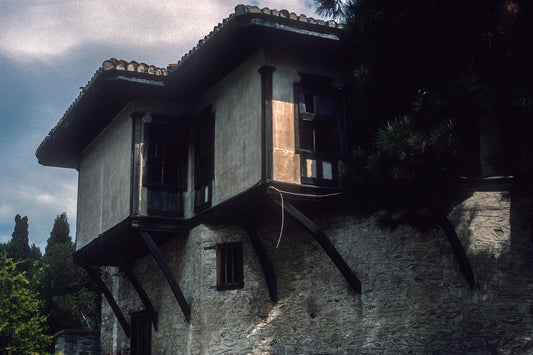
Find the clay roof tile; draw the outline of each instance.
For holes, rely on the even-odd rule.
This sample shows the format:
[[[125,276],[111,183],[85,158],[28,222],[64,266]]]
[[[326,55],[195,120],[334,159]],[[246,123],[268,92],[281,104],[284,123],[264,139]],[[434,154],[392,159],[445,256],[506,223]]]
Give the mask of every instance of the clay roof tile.
[[[212,38],[214,34],[222,29],[234,16],[238,16],[250,13],[255,14],[263,14],[271,16],[279,17],[310,24],[329,27],[339,28],[342,26],[333,21],[316,20],[312,18],[309,18],[303,14],[299,15],[284,9],[282,10],[270,9],[266,7],[262,9],[256,6],[240,4],[235,7],[234,13],[231,14],[215,27],[211,32],[198,42],[196,46],[180,58],[177,63],[168,65],[167,68],[170,72],[174,70],[178,67],[190,56],[205,44],[208,40]]]

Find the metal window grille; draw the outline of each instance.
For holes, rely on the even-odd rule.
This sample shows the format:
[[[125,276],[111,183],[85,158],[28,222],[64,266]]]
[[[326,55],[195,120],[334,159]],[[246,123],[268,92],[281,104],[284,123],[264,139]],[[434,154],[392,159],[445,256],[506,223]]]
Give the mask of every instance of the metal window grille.
[[[217,289],[222,290],[242,288],[244,284],[243,279],[243,263],[242,242],[235,242],[237,243],[218,244],[216,248],[217,258]]]

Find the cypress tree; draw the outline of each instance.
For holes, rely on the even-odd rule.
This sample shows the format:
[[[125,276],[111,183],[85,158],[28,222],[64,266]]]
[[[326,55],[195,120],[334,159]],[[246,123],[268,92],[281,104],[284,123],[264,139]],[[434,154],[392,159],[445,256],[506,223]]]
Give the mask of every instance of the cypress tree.
[[[50,236],[47,241],[47,245],[45,249],[45,253],[48,253],[53,246],[57,244],[62,244],[67,242],[71,243],[71,238],[69,234],[70,230],[69,224],[66,212],[64,212],[57,216],[54,223]]]
[[[22,218],[18,213],[15,217],[15,224],[14,231],[12,234],[12,238],[8,245],[7,252],[8,252],[7,256],[16,260],[24,261],[29,258],[30,254],[30,250],[28,232],[28,220],[27,216],[23,217]]]

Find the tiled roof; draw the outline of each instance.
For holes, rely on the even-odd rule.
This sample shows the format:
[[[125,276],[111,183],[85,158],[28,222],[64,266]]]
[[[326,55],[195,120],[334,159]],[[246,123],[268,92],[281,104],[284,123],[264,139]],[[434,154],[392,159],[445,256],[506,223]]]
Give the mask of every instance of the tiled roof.
[[[143,63],[137,63],[136,61],[132,61],[128,62],[123,60],[118,60],[112,57],[111,59],[104,61],[101,68],[96,72],[95,77],[101,70],[105,71],[114,69],[119,70],[126,70],[130,72],[146,73],[157,76],[167,76],[167,69],[163,68],[159,68],[154,66]]]
[[[159,68],[152,65],[130,61],[118,60],[114,58],[104,61],[102,65],[84,87],[80,88],[81,92],[70,106],[54,128],[49,133],[37,148],[36,155],[38,155],[44,146],[59,129],[68,125],[69,118],[73,113],[85,95],[94,88],[96,83],[103,77],[105,73],[112,70],[129,72],[133,77],[137,74],[143,76],[149,76],[159,81],[163,81],[163,79],[178,68],[187,59],[192,55],[218,32],[239,16],[250,14],[270,17],[274,20],[283,21],[287,21],[297,26],[307,26],[326,31],[329,29],[342,29],[341,25],[332,20],[328,21],[314,19],[301,14],[301,15],[285,10],[278,10],[266,8],[261,9],[257,6],[241,5],[235,6],[235,12],[216,26],[209,34],[199,41],[197,45],[182,57],[177,63],[168,65],[167,68]]]
[[[103,62],[102,65],[95,73],[85,86],[80,88],[81,90],[78,96],[66,111],[55,127],[51,129],[51,130],[36,150],[37,155],[49,138],[63,125],[82,98],[91,88],[96,81],[101,77],[103,73],[112,70],[121,70],[129,72],[141,73],[154,76],[155,77],[161,77],[161,79],[168,74],[167,69],[157,67],[143,63],[139,63],[135,61],[116,60],[114,57]]]
[[[189,57],[194,53],[207,41],[223,28],[232,18],[246,14],[263,14],[275,17],[292,20],[298,23],[303,24],[317,25],[332,28],[342,28],[342,25],[332,20],[327,21],[314,19],[303,14],[297,15],[296,13],[285,10],[280,10],[265,8],[261,9],[257,6],[253,6],[240,4],[235,7],[235,12],[231,14],[215,27],[211,32],[198,42],[196,46],[183,56],[181,58],[177,63],[168,65],[167,69],[170,73],[175,70]]]

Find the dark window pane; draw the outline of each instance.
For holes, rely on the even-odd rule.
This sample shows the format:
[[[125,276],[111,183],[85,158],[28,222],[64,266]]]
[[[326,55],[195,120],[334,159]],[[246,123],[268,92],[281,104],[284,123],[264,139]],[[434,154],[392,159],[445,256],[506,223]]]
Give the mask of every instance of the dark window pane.
[[[299,136],[300,140],[300,149],[308,150],[310,151],[314,151],[314,129],[313,127],[314,125],[312,121],[302,120],[300,120],[300,128],[299,126],[300,134]]]
[[[148,156],[156,156],[157,154],[157,143],[158,143],[156,139],[154,139],[154,134],[150,134],[148,140],[148,145],[147,152]],[[152,131],[149,132],[152,133]]]
[[[335,116],[336,112],[336,106],[334,97],[331,96],[321,95],[318,100],[319,104],[318,114],[326,116]]]
[[[174,124],[166,123],[153,122],[145,124],[145,141],[146,151],[143,183],[147,188],[147,212],[151,215],[178,216],[183,216],[183,200],[182,191],[187,190],[187,130],[179,131]]]
[[[333,151],[332,146],[333,148],[332,135],[332,126],[330,123],[320,122],[315,122],[315,152],[320,153],[332,153]]]
[[[148,156],[148,182],[151,184],[160,184],[162,181],[162,171],[163,163],[161,159],[155,156]]]
[[[317,102],[318,96],[311,93],[300,93],[299,96],[299,112],[313,113],[317,113]]]
[[[186,184],[187,178],[186,174],[187,166],[187,132],[180,132],[174,127],[169,125],[147,124],[146,128],[146,139],[147,150],[146,163],[146,182],[151,185],[163,185],[178,186],[182,189],[186,189]]]
[[[317,108],[316,101],[315,99],[317,98],[316,95],[311,94],[307,93],[306,95],[305,93],[305,98],[306,112],[312,113],[316,113],[317,112],[316,109]]]
[[[174,159],[169,159],[168,157],[164,162],[163,179],[162,183],[164,184],[171,185],[178,185],[178,161]]]

